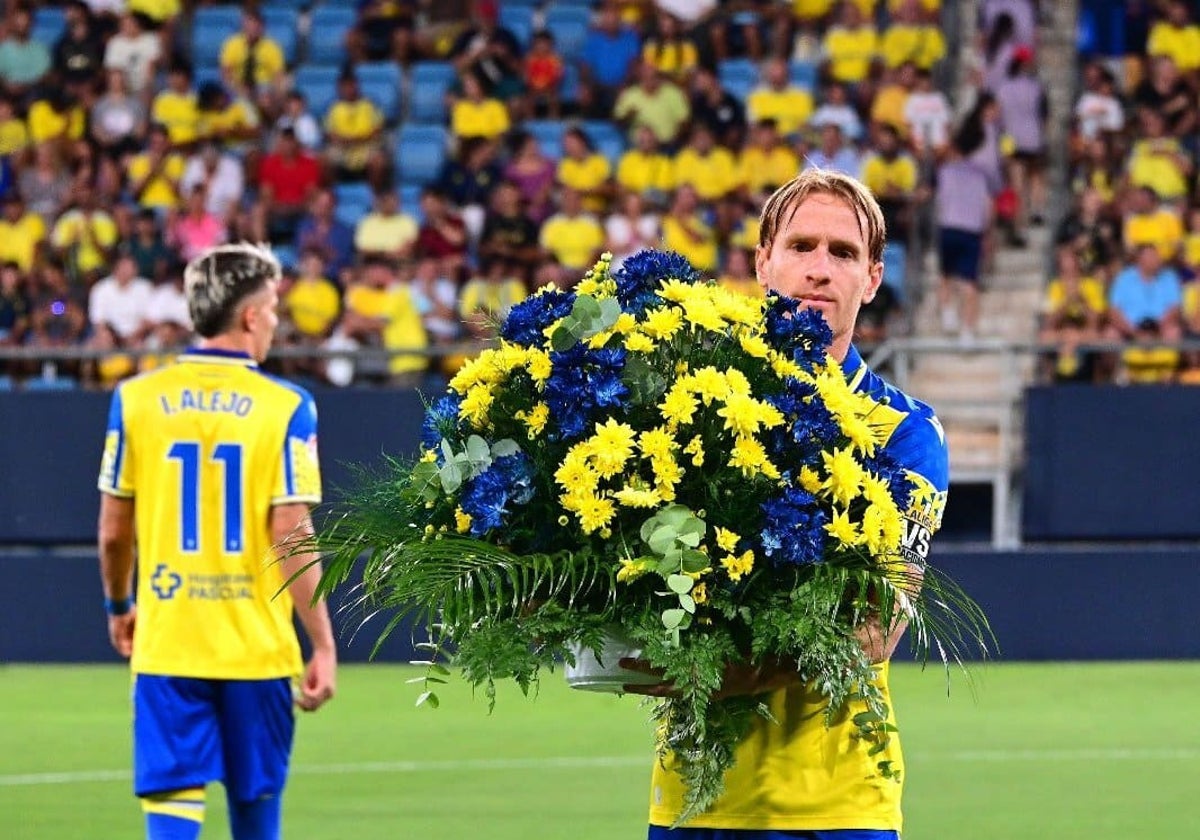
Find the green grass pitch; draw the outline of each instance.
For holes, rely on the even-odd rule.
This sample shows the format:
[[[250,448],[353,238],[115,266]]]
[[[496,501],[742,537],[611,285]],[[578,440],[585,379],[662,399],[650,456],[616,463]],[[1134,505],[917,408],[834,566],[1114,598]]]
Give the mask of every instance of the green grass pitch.
[[[526,699],[509,686],[501,692],[494,715],[460,683],[446,687],[439,710],[412,707],[420,687],[404,684],[416,671],[395,665],[343,666],[338,697],[329,707],[300,721],[292,780],[285,801],[285,835],[313,840],[356,838],[448,838],[613,840],[644,837],[652,736],[638,699],[570,692],[556,674],[546,676],[537,699]],[[893,688],[908,761],[905,840],[1042,840],[1147,840],[1200,837],[1200,726],[1196,726],[1200,663],[1080,664],[993,664],[976,668],[975,696],[960,674],[952,678],[949,697],[941,671],[896,665]],[[120,840],[141,836],[140,813],[129,792],[128,674],[121,667],[0,667],[0,838],[7,840]],[[212,789],[204,838],[228,837],[219,789]]]

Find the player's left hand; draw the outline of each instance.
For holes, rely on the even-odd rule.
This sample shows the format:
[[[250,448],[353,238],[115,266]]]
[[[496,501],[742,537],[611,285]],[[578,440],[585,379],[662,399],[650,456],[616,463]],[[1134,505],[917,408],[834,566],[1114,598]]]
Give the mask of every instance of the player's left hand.
[[[128,612],[122,615],[109,615],[108,620],[108,630],[111,644],[118,654],[127,659],[132,655],[134,632],[136,620],[136,606],[132,606]]]
[[[308,712],[315,711],[334,696],[336,687],[336,652],[319,650],[314,652],[309,662],[295,698],[296,705],[302,710]]]

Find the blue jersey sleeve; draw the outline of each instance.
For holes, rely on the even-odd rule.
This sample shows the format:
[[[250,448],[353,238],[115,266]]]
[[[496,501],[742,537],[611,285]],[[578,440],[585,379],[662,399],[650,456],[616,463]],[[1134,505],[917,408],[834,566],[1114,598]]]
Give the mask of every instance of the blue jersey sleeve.
[[[949,481],[948,452],[944,431],[932,411],[924,410],[910,413],[898,427],[887,445],[887,452],[906,470],[912,486],[908,508],[904,512],[904,534],[902,552],[908,562],[923,565],[928,559],[932,536],[940,527],[946,501]]]
[[[133,482],[132,459],[127,442],[121,389],[117,387],[111,399],[97,488],[105,493],[124,498],[132,498],[135,490]]]
[[[315,402],[311,395],[299,388],[294,388],[300,399],[290,418],[284,441],[283,452],[282,486],[278,488],[273,498],[273,503],[307,502],[316,503],[321,502],[321,480],[318,455],[317,414]]]

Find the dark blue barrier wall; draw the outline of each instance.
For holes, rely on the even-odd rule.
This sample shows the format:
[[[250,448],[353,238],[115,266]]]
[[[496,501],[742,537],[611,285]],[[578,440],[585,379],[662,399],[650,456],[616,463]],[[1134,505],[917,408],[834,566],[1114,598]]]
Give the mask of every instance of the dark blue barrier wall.
[[[61,544],[93,543],[99,502],[95,482],[102,448],[109,394],[81,393],[0,393],[0,523],[0,545],[16,543]],[[404,455],[416,451],[423,408],[418,393],[408,390],[356,390],[321,390],[313,393],[318,405],[321,456],[327,497],[333,497],[349,480],[348,465],[377,462],[381,453]]]
[[[1113,549],[1098,551],[1029,551],[1013,553],[969,553],[935,552],[934,563],[955,578],[988,612],[1001,646],[1001,660],[1185,658],[1200,658],[1200,635],[1195,632],[1194,582],[1200,565],[1199,549]],[[0,576],[8,592],[0,618],[0,661],[116,661],[107,643],[95,557],[80,553],[70,555],[11,551],[0,556]],[[366,660],[382,622],[377,620],[351,639],[353,624],[345,616],[338,620],[344,661]],[[394,633],[378,658],[388,661],[413,659],[407,628]]]
[[[1200,539],[1200,389],[1145,386],[1127,387],[1060,386],[1030,389],[1026,402],[1026,457],[1024,506],[1024,533],[1026,540],[1102,539]]]

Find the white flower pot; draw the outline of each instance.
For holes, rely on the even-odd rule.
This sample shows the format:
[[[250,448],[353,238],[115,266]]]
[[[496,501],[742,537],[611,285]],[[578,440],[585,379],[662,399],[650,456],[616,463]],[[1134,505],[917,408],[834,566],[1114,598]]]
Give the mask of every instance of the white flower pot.
[[[639,658],[641,651],[631,641],[616,633],[608,633],[599,652],[574,644],[571,649],[575,659],[575,665],[566,664],[564,670],[566,681],[570,687],[582,690],[621,694],[625,685],[654,685],[661,682],[660,678],[654,675],[622,668],[618,664],[622,658]]]

